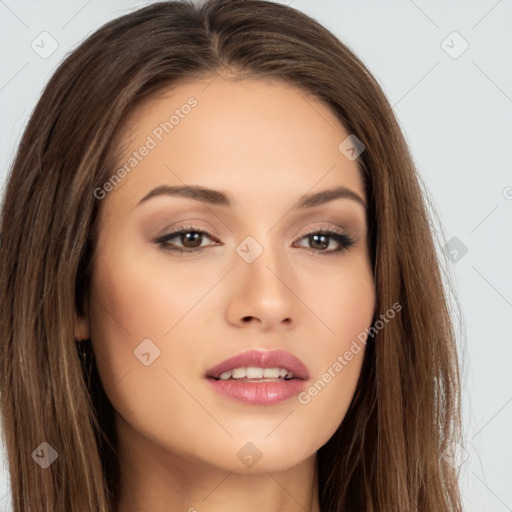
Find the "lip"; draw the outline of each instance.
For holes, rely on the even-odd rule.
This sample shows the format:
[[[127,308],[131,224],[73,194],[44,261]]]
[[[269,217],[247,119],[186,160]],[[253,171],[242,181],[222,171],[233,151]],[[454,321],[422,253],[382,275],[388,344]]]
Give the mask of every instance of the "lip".
[[[309,372],[305,364],[292,354],[284,350],[261,351],[257,350],[251,350],[230,358],[224,361],[207,371],[205,377],[215,391],[221,395],[240,402],[251,405],[273,405],[284,401],[300,393],[306,387],[306,381],[309,377]],[[258,382],[254,380],[217,380],[223,372],[236,368],[254,366],[264,368],[273,368],[278,367],[293,372],[294,377],[286,380],[279,379],[274,381],[266,381]]]
[[[223,372],[236,368],[249,366],[265,368],[272,368],[279,367],[287,370],[293,372],[295,378],[303,380],[309,379],[309,371],[302,361],[288,351],[282,350],[260,351],[262,350],[250,350],[234,356],[207,370],[206,377],[214,379],[218,379]]]

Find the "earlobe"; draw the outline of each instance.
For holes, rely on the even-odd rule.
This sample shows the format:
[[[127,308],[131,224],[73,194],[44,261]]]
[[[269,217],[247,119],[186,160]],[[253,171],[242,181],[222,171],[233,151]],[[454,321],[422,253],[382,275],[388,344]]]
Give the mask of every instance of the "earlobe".
[[[74,339],[77,341],[82,341],[90,339],[90,323],[88,317],[81,316],[75,315],[74,322]]]

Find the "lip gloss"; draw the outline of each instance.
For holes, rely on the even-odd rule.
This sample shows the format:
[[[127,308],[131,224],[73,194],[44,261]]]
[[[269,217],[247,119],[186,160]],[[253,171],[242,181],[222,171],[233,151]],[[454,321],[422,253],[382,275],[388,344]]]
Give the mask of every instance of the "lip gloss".
[[[300,393],[304,388],[306,384],[304,380],[293,378],[288,380],[284,379],[279,379],[274,381],[258,382],[254,380],[222,380],[208,379],[214,390],[227,397],[247,404],[260,405],[273,405],[284,401]]]

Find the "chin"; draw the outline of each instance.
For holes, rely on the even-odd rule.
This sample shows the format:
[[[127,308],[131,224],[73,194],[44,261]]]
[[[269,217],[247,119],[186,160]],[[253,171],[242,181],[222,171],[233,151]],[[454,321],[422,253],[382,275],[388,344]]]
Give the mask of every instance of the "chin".
[[[284,471],[294,467],[316,454],[316,448],[306,449],[304,440],[297,438],[295,443],[291,443],[284,438],[267,439],[255,437],[250,441],[251,437],[248,436],[242,440],[230,441],[231,445],[235,444],[234,448],[231,446],[229,450],[223,450],[215,464],[225,470],[241,474],[255,474]],[[225,454],[232,453],[232,457]]]

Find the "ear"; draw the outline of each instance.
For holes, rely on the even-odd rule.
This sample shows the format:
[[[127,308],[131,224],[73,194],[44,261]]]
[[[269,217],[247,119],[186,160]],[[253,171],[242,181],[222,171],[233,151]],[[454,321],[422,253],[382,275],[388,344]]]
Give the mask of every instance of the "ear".
[[[78,341],[90,340],[90,323],[89,318],[87,312],[85,316],[80,316],[75,313],[74,324],[74,340]]]

